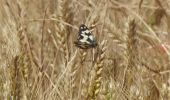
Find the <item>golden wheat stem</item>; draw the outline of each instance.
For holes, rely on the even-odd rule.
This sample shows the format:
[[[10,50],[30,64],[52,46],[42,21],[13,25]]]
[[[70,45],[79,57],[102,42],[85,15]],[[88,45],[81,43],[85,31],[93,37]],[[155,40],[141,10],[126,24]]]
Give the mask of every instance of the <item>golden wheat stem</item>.
[[[96,99],[98,94],[100,90],[101,84],[102,75],[102,71],[104,66],[103,67],[104,61],[104,59],[106,48],[104,45],[105,45],[106,41],[103,41],[101,44],[101,53],[99,58],[98,56],[97,62],[94,67],[95,67],[95,72],[94,79],[92,85],[91,85],[89,90],[88,93],[87,99],[90,100],[95,100]]]
[[[130,88],[134,80],[133,77],[134,79],[134,72],[136,68],[137,52],[137,46],[136,42],[137,44],[136,35],[136,25],[135,20],[131,20],[133,21],[130,21],[129,25],[129,29],[127,41],[126,57],[125,59],[127,60],[127,64],[125,69],[124,71],[124,75],[123,86],[124,90],[129,92],[130,90]],[[125,96],[127,100],[128,98],[129,100],[129,97]]]

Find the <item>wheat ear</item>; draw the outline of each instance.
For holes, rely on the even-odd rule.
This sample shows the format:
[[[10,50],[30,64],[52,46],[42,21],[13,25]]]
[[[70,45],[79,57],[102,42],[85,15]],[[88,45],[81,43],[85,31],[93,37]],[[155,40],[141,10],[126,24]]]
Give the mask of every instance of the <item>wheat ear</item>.
[[[87,100],[94,100],[98,97],[97,96],[99,93],[101,85],[102,77],[102,72],[104,65],[103,66],[104,62],[104,58],[106,49],[105,42],[106,44],[106,41],[102,41],[101,46],[101,53],[97,60],[97,61],[94,67],[95,69],[95,74],[93,79],[95,80],[93,80],[88,92]]]

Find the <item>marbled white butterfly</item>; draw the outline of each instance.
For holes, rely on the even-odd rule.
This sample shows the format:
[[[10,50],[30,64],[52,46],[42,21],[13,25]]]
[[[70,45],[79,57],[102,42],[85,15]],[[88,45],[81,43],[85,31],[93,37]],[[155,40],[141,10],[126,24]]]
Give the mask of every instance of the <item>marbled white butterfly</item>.
[[[75,45],[80,48],[83,49],[95,48],[97,45],[96,39],[95,38],[87,27],[86,25],[82,24],[81,26],[80,24],[79,31],[78,38],[76,42],[74,42]]]

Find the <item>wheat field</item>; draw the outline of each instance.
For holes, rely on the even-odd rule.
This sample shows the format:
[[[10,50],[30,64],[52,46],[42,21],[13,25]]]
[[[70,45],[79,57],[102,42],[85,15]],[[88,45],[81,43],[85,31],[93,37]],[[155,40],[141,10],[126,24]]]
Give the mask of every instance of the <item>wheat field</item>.
[[[0,100],[170,100],[170,0],[0,0]],[[80,24],[86,24],[96,38],[98,45],[96,48],[85,49],[81,49],[75,46],[74,43],[77,39]]]

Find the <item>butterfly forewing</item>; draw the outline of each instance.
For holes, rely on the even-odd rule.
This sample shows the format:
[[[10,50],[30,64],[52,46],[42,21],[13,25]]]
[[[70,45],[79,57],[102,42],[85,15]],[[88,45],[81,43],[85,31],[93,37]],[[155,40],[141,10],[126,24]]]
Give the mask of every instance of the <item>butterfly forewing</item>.
[[[86,27],[83,23],[81,26],[80,24],[79,31],[78,38],[76,42],[75,43],[76,46],[82,49],[84,49],[93,48],[97,46],[97,43],[95,38],[87,27],[87,25]]]

